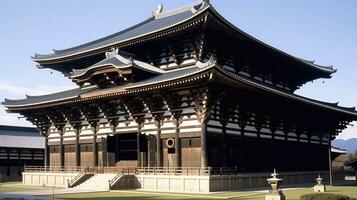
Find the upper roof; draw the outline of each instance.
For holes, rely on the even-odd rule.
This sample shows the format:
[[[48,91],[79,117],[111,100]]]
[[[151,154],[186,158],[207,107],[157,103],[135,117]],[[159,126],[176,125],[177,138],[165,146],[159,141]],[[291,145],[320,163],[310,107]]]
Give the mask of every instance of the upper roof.
[[[76,56],[85,57],[85,53],[97,51],[103,52],[108,50],[113,47],[117,47],[125,43],[129,43],[133,41],[141,40],[148,36],[154,36],[162,33],[163,31],[170,30],[192,20],[204,15],[206,11],[211,13],[216,16],[218,20],[222,21],[226,26],[241,37],[255,44],[271,50],[276,53],[298,62],[303,65],[311,67],[325,73],[330,74],[337,71],[330,66],[322,66],[314,63],[314,61],[308,61],[291,55],[273,47],[257,39],[241,30],[232,24],[215,10],[208,0],[203,0],[202,2],[186,6],[182,8],[164,12],[160,9],[152,14],[152,16],[140,23],[121,31],[94,41],[70,48],[61,50],[56,50],[51,54],[35,54],[33,60],[39,63],[48,62],[64,59],[69,59]],[[327,75],[323,77],[329,77]]]
[[[0,125],[0,147],[15,148],[23,148],[40,149],[44,148],[45,144],[44,138],[40,136],[39,132],[35,129],[37,128],[28,127],[8,126]]]
[[[32,60],[38,61],[51,60],[70,56],[87,52],[98,49],[107,47],[130,40],[147,35],[175,26],[184,22],[188,20],[197,15],[210,6],[202,3],[196,6],[189,5],[182,8],[162,13],[162,12],[153,13],[153,15],[144,21],[133,26],[108,36],[81,45],[66,49],[60,50],[54,50],[54,53],[50,54],[35,54]],[[206,6],[201,8],[201,5]],[[196,7],[199,10],[195,10]]]

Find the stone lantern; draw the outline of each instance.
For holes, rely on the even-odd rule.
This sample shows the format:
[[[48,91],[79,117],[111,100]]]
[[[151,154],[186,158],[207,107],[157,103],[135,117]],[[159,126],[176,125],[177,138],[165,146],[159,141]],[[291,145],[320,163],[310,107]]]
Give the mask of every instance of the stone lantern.
[[[274,171],[271,175],[272,177],[268,179],[267,180],[271,187],[268,194],[265,196],[265,200],[285,200],[285,197],[281,190],[279,188],[280,182],[283,180],[279,178],[277,178],[278,174],[277,175],[275,168]]]
[[[322,181],[323,181],[323,178],[321,178],[320,174],[317,179],[316,177],[316,181],[317,183],[314,187],[314,192],[326,192],[326,188]]]

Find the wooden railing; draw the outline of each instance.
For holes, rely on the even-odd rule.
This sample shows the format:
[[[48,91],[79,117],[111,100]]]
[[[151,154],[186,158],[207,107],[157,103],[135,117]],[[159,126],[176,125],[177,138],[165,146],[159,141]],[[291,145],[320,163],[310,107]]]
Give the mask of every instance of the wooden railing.
[[[210,175],[211,173],[212,168],[208,167],[204,168],[194,167],[139,167],[141,168],[136,168],[137,173],[140,174],[153,174],[172,175]]]
[[[54,172],[71,173],[84,172],[88,172],[89,170],[89,168],[87,167],[69,166],[64,167],[58,166],[50,166],[46,167],[42,166],[24,166],[24,172]]]
[[[257,177],[270,176],[271,172],[246,172],[242,173],[236,168],[222,168],[208,167],[204,168],[196,167],[133,167],[129,168],[112,166],[114,167],[84,167],[68,166],[64,167],[52,166],[48,167],[38,166],[24,166],[24,172],[49,172],[72,173],[118,173],[123,172],[133,174],[151,174],[174,175],[230,175],[236,175],[244,177]],[[290,171],[291,172],[280,172],[279,175],[291,175],[316,174],[328,172],[329,171],[298,171],[294,172]]]

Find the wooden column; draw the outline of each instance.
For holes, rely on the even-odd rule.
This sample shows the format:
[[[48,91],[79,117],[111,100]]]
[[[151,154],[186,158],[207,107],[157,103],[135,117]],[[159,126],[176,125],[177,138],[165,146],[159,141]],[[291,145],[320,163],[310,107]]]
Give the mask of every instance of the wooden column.
[[[76,166],[80,166],[81,165],[80,162],[81,158],[80,157],[80,147],[79,140],[80,128],[76,128],[75,131],[76,135],[75,146],[75,164]]]
[[[32,150],[31,153],[31,165],[34,166],[34,150]]]
[[[18,149],[18,175],[21,176],[21,152],[20,151],[22,150]]]
[[[99,124],[95,123],[92,124],[93,139],[92,143],[93,147],[92,156],[93,156],[92,161],[92,165],[93,167],[98,166],[98,156],[97,141],[96,142],[97,138],[97,134],[99,126]]]
[[[155,167],[163,167],[163,161],[162,156],[163,158],[162,154],[163,155],[162,151],[163,149],[162,150],[161,133],[161,128],[163,120],[160,119],[155,121],[157,129],[156,142],[156,164],[157,166]]]
[[[60,131],[60,166],[63,167],[64,165],[64,147],[63,142],[64,128],[59,129]]]
[[[176,157],[175,162],[176,160],[175,165],[175,167],[181,167],[181,161],[182,157],[181,150],[181,145],[179,135],[179,128],[180,120],[180,116],[174,116],[175,132],[175,151]]]
[[[141,133],[142,123],[141,121],[137,121],[138,126],[137,129],[137,153],[138,167],[143,167],[142,158],[142,154],[140,149],[140,145],[141,143],[140,141],[141,137]]]
[[[330,139],[328,150],[329,167],[329,183],[331,187],[333,184],[332,168],[331,152],[331,141]]]
[[[49,161],[49,153],[48,138],[48,134],[45,134],[45,141],[44,156],[44,163],[45,169],[47,169]]]
[[[118,150],[119,144],[119,139],[118,135],[114,135],[115,137],[115,155],[114,166],[119,159],[120,161],[120,155]]]
[[[207,120],[201,120],[202,124],[201,125],[201,157],[201,167],[204,168],[208,167],[207,147]]]
[[[220,143],[221,141],[221,167],[226,167],[227,165],[226,156],[227,158],[227,149],[226,132],[226,124],[227,124],[225,120],[222,120],[221,125],[222,123],[222,133]]]
[[[10,153],[8,148],[7,151],[7,157],[6,168],[6,172],[7,176],[10,176],[10,164],[9,166],[10,160]]]

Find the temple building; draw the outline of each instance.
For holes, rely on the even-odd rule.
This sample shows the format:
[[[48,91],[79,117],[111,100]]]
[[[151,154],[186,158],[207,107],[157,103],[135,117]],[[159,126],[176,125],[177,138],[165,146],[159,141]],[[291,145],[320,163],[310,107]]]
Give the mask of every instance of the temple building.
[[[5,180],[15,180],[20,178],[25,165],[36,166],[44,164],[44,138],[40,136],[36,128],[29,127],[9,126],[4,125],[0,125],[0,181]]]
[[[19,113],[36,126],[46,141],[45,155],[45,166],[115,167],[122,168],[136,167],[141,168],[168,168],[235,169],[239,172],[268,172],[276,168],[279,172],[300,171],[324,171],[329,169],[331,141],[350,123],[357,119],[355,108],[342,107],[335,103],[324,102],[297,95],[295,91],[308,82],[321,78],[328,79],[337,71],[331,66],[322,66],[310,61],[293,56],[258,40],[239,29],[220,15],[207,0],[170,11],[164,11],[161,5],[149,18],[131,27],[100,39],[67,49],[57,50],[50,54],[36,54],[32,57],[39,69],[51,69],[59,71],[78,86],[74,89],[41,96],[28,96],[24,99],[15,100],[5,99],[4,104],[9,113]]]

